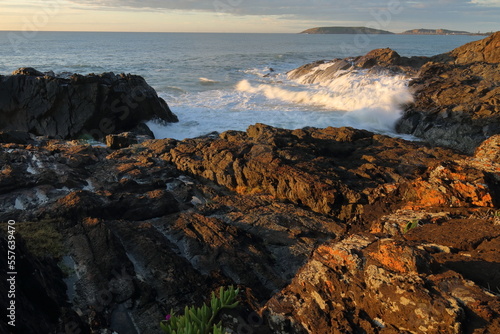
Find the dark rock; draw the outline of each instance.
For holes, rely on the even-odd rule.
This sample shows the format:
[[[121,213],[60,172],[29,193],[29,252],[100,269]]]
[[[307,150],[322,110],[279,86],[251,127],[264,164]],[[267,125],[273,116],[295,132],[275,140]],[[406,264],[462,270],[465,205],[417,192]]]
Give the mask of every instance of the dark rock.
[[[139,136],[143,136],[148,138],[149,139],[155,139],[154,133],[151,130],[146,124],[142,123],[140,123],[134,128],[129,132],[131,132]]]
[[[176,122],[177,118],[170,110],[164,100],[158,97],[156,93],[145,81],[141,76],[107,73],[96,75],[91,74],[86,76],[75,74],[68,78],[47,76],[33,69],[25,68],[14,72],[12,76],[4,76],[0,78],[0,113],[2,120],[0,124],[0,130],[17,130],[56,138],[73,139],[91,137],[102,140],[107,135],[131,130],[141,123],[153,119],[158,119],[165,122]]]
[[[12,130],[10,131],[0,132],[0,143],[9,143],[22,144],[26,144],[31,141],[32,141],[31,137],[28,133],[21,131]]]
[[[8,239],[4,233],[7,229],[0,230],[0,249],[5,255],[0,261],[3,268],[7,268],[7,254],[14,254],[14,264],[17,273],[14,277],[15,284],[13,289],[7,280],[13,276],[3,276],[0,286],[5,295],[0,302],[2,309],[7,310],[10,301],[15,301],[15,327],[7,325],[8,321],[13,320],[6,317],[0,324],[0,330],[4,333],[38,333],[65,332],[65,325],[73,325],[81,328],[81,333],[89,333],[84,324],[66,301],[66,287],[63,280],[64,276],[55,259],[49,257],[41,258],[34,255],[27,249],[25,241],[18,233],[14,233],[15,239]],[[13,227],[18,231],[22,222],[17,222]],[[7,299],[9,290],[13,293],[15,297]],[[12,244],[16,246],[12,252]]]
[[[106,136],[106,144],[109,148],[114,149],[118,149],[128,147],[134,144],[138,143],[137,137],[133,134],[129,132],[125,132],[120,134],[115,134]]]
[[[14,71],[13,71],[11,75],[15,76],[16,75],[21,75],[39,77],[43,77],[45,74],[35,69],[30,67],[25,67],[27,68],[20,68]]]

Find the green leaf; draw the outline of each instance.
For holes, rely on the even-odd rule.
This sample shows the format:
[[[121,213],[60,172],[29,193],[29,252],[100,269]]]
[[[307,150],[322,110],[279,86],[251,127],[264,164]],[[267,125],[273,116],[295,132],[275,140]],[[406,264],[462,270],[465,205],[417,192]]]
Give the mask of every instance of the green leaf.
[[[403,231],[404,234],[413,229],[419,226],[419,220],[414,220],[409,222],[408,222],[405,227]]]
[[[226,307],[224,308],[227,308],[232,309],[238,306],[239,302],[240,301],[237,301],[232,304],[224,306]]]

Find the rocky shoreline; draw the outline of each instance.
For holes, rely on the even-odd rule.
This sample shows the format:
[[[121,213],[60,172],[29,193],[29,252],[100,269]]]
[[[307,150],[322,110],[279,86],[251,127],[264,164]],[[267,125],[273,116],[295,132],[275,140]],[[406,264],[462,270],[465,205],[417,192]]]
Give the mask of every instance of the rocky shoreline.
[[[222,314],[219,320],[230,333],[500,333],[500,143],[497,45],[500,32],[484,40],[429,59],[401,57],[391,49],[376,50],[363,57],[335,61],[336,70],[349,67],[414,76],[415,102],[407,107],[399,126],[400,131],[420,136],[427,141],[414,142],[350,128],[284,130],[257,123],[244,132],[232,131],[181,141],[170,139],[154,140],[136,126],[156,116],[165,121],[175,121],[168,108],[138,77],[106,75],[75,78],[57,78],[28,69],[9,77],[0,77],[0,107],[1,123],[0,222],[17,221],[17,299],[18,333],[160,333],[159,323],[171,309],[181,313],[186,305],[200,305],[218,287],[232,285],[240,287],[239,306]],[[132,101],[148,113],[134,109],[126,124],[106,133],[108,146],[80,140],[82,132],[94,129],[100,117],[119,117],[114,107],[129,106],[137,84],[144,94]],[[12,81],[27,83],[35,97],[41,90],[45,107],[31,122],[22,123],[16,112],[29,106],[30,98],[7,100],[4,87],[14,87]],[[106,101],[84,108],[86,117],[76,123],[64,105],[45,102],[61,93],[67,100]],[[1,228],[0,249],[7,255],[6,228]],[[53,127],[51,121],[61,119],[64,125]],[[2,320],[2,332],[13,330]],[[0,307],[7,309],[7,299],[1,298]],[[3,292],[9,290],[5,280],[0,283]],[[50,95],[42,87],[56,87]],[[7,268],[6,256],[0,259],[3,268]],[[311,64],[296,71],[310,71]],[[325,75],[337,75],[333,68]]]
[[[305,65],[288,73],[290,80],[310,74],[309,81],[332,79],[348,71],[361,70],[389,75],[406,75],[410,81],[409,86],[415,101],[407,106],[396,127],[398,133],[411,134],[433,144],[456,149],[471,155],[477,146],[492,135],[500,133],[500,50],[500,31],[482,40],[469,43],[450,52],[432,57],[403,57],[391,49],[376,49],[363,56],[317,62]],[[320,64],[322,69],[318,70]]]

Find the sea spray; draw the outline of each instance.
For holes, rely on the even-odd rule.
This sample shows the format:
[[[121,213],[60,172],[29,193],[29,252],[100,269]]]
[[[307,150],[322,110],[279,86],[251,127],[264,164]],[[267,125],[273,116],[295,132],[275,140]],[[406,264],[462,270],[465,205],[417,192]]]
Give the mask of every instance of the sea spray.
[[[262,84],[253,85],[247,80],[240,81],[235,88],[239,91],[254,94],[260,94],[266,98],[280,100],[286,102],[313,106],[323,112],[337,112],[341,114],[347,124],[355,127],[378,131],[392,131],[396,122],[401,116],[401,106],[414,100],[408,88],[406,77],[374,73],[362,70],[358,71],[343,72],[327,78],[321,77],[311,79],[316,71],[312,71],[292,81],[288,85]],[[319,66],[324,69],[325,64]]]
[[[232,87],[223,87],[223,83],[214,83],[213,89],[195,93],[170,95],[160,94],[168,101],[171,108],[181,122],[165,126],[152,123],[148,124],[157,138],[167,138],[183,139],[207,134],[214,131],[238,130],[243,131],[250,125],[260,122],[273,126],[291,129],[301,128],[305,126],[321,127],[332,126],[336,127],[349,126],[391,135],[396,135],[393,127],[402,114],[401,106],[412,101],[412,96],[407,85],[408,81],[407,77],[373,73],[360,70],[338,73],[329,78],[317,76],[313,77],[310,73],[291,81],[282,73],[278,73],[273,77],[265,77],[253,73]]]

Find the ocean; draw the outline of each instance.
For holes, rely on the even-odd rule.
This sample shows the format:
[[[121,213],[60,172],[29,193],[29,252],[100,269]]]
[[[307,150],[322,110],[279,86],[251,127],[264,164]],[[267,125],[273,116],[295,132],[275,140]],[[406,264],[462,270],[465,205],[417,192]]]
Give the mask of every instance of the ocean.
[[[360,70],[331,80],[309,82],[306,78],[288,79],[287,72],[310,62],[362,55],[375,48],[390,47],[403,56],[430,56],[446,52],[466,43],[483,38],[482,36],[364,35],[250,34],[196,33],[120,33],[68,32],[5,32],[0,32],[0,75],[6,75],[20,67],[33,67],[40,71],[66,72],[83,74],[109,72],[141,75],[163,97],[181,122],[165,126],[153,123],[148,123],[157,138],[185,139],[207,134],[214,131],[245,130],[250,124],[261,123],[289,129],[306,127],[350,126],[395,136],[394,125],[401,114],[401,105],[412,100],[407,78],[372,75]]]

